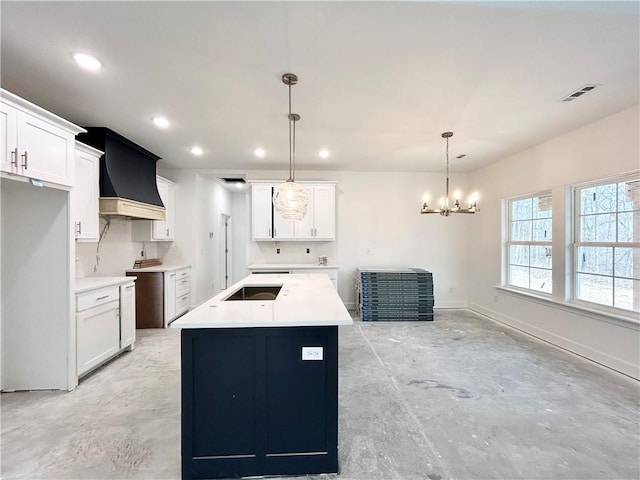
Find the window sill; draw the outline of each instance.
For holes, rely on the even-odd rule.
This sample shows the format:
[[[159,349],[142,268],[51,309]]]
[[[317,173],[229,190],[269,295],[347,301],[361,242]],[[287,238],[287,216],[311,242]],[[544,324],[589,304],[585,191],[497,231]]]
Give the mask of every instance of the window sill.
[[[510,295],[526,299],[540,304],[549,305],[569,312],[587,316],[594,319],[626,327],[636,326],[640,326],[640,314],[635,312],[627,311],[614,312],[603,309],[594,308],[575,302],[565,302],[556,300],[549,296],[541,295],[506,286],[496,285],[495,288],[501,292]]]

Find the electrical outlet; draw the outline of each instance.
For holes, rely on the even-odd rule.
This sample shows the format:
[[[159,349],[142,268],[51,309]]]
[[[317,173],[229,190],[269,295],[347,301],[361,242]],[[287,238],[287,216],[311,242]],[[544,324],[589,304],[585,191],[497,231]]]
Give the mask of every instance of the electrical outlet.
[[[277,248],[276,253],[279,254],[280,254],[280,248]]]
[[[309,254],[310,252],[310,248],[306,248],[306,253]]]
[[[302,347],[302,360],[323,361],[323,347]]]

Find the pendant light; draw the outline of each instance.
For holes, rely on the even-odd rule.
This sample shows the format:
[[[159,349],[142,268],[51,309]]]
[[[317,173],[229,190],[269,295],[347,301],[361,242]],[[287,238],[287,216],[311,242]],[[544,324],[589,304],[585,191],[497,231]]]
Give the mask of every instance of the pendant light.
[[[289,94],[289,111],[288,115],[289,125],[289,178],[283,183],[276,188],[273,198],[273,204],[276,210],[284,219],[293,220],[302,220],[306,214],[308,202],[308,196],[306,190],[299,184],[295,182],[295,123],[301,119],[300,115],[291,112],[291,86],[298,83],[298,78],[295,74],[287,73],[282,76],[282,82],[288,86]]]
[[[421,214],[426,214],[437,213],[443,216],[449,216],[450,214],[459,213],[474,214],[480,210],[477,207],[477,194],[474,193],[468,200],[468,206],[465,208],[461,208],[460,203],[460,194],[458,191],[454,192],[453,206],[450,206],[449,193],[449,139],[453,136],[453,132],[445,132],[440,135],[446,139],[446,176],[445,197],[440,197],[439,208],[430,208],[428,205],[428,194],[425,194],[423,201],[423,205],[421,210]]]

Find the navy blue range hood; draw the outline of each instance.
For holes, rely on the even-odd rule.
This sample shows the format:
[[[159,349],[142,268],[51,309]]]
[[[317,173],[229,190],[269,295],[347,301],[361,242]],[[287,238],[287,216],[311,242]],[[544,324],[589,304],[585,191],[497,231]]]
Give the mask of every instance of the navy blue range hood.
[[[105,127],[85,127],[87,132],[77,136],[78,140],[104,152],[100,162],[100,214],[109,215],[121,215],[134,218],[141,218],[159,220],[165,220],[165,208],[158,192],[156,180],[156,163],[159,157],[110,129]]]

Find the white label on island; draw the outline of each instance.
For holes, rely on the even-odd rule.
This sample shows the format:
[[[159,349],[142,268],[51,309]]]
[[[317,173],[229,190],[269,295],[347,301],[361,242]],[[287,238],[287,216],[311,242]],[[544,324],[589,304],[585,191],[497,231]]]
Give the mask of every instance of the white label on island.
[[[323,361],[323,347],[302,347],[302,360],[316,360]]]

